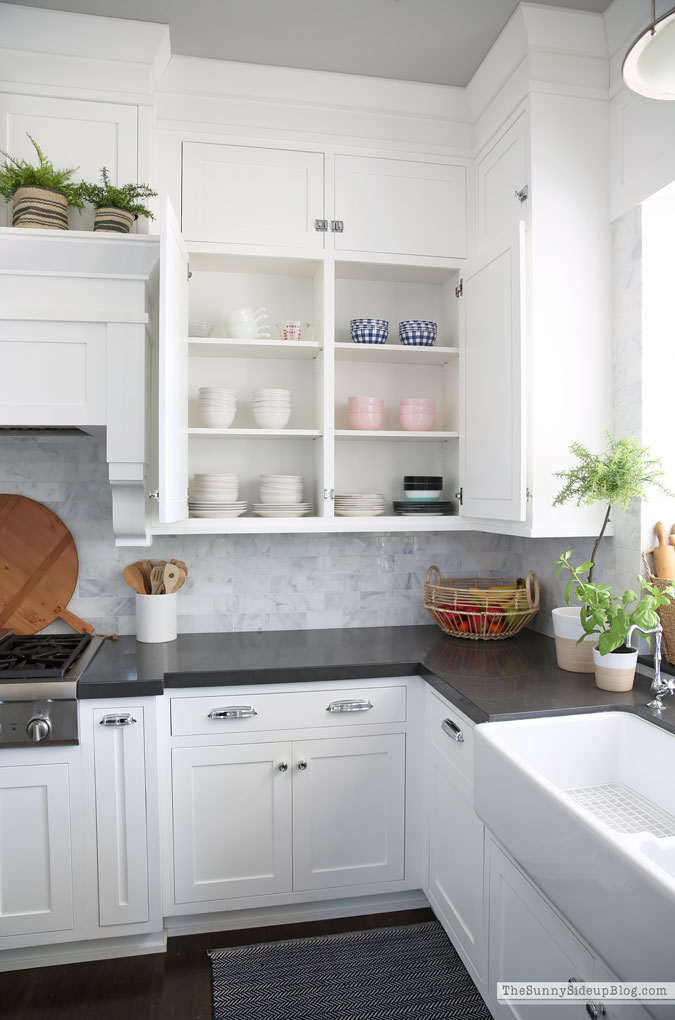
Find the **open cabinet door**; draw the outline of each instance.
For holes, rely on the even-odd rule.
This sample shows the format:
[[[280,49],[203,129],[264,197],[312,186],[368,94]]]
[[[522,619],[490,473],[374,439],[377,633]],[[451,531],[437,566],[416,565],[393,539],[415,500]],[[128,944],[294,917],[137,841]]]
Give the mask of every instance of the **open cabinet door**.
[[[178,222],[168,197],[164,194],[161,205],[159,344],[158,374],[159,396],[158,402],[159,418],[158,446],[159,460],[159,522],[165,524],[187,518],[188,458],[188,255],[181,234]]]
[[[469,260],[463,276],[460,317],[461,360],[460,377],[460,414],[461,418],[459,475],[462,492],[461,516],[522,522],[526,517],[525,465],[526,429],[524,256],[525,246],[524,227],[522,223],[480,257]]]

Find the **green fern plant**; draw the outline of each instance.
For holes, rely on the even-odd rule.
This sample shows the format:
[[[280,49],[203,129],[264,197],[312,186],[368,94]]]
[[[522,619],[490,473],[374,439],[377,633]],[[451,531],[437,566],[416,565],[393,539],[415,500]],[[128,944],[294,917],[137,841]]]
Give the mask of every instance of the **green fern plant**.
[[[603,523],[590,557],[590,571],[588,581],[592,581],[596,555],[610,519],[610,515],[613,505],[627,510],[631,500],[644,498],[649,487],[654,486],[668,496],[673,495],[662,482],[665,475],[660,459],[650,459],[648,448],[641,446],[634,437],[615,438],[605,429],[607,448],[603,455],[592,454],[582,443],[574,442],[569,447],[579,463],[566,471],[555,472],[553,476],[564,480],[563,487],[554,499],[553,506],[558,506],[571,500],[576,500],[576,505],[590,505],[596,502],[606,503],[607,507]]]
[[[82,210],[84,204],[80,184],[73,182],[71,178],[78,168],[64,169],[56,169],[32,136],[27,133],[39,160],[38,165],[30,164],[26,159],[18,159],[0,149],[0,154],[5,157],[5,162],[0,169],[0,195],[8,201],[12,199],[17,189],[23,186],[37,186],[57,192],[65,196],[69,205]]]
[[[157,193],[146,184],[129,183],[119,187],[111,184],[107,168],[103,167],[100,172],[101,182],[97,183],[84,182],[81,187],[83,198],[97,209],[111,207],[126,211],[137,217],[141,215],[154,220],[153,213],[138,200],[157,196]]]

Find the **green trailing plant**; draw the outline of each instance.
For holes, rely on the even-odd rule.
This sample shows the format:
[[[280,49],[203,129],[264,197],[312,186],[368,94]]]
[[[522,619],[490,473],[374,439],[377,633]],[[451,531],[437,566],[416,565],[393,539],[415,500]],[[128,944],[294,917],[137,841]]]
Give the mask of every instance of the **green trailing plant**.
[[[565,601],[568,606],[572,596],[582,605],[580,617],[584,633],[577,643],[581,643],[588,635],[599,634],[598,649],[603,656],[624,645],[630,626],[636,625],[643,630],[650,630],[661,625],[657,609],[670,603],[670,599],[675,597],[675,586],[671,584],[662,591],[643,577],[636,576],[642,591],[638,593],[629,588],[620,595],[615,595],[609,586],[583,579],[583,575],[591,570],[592,564],[589,560],[574,568],[570,560],[572,550],[567,550],[555,563],[558,579],[564,571],[570,574],[565,591]]]
[[[82,210],[84,202],[81,192],[81,184],[72,181],[72,177],[78,168],[64,169],[55,169],[52,163],[46,156],[34,138],[28,134],[39,160],[38,165],[33,165],[24,159],[18,159],[0,149],[0,154],[4,156],[6,161],[0,169],[0,194],[8,201],[12,199],[17,189],[23,186],[37,186],[57,192],[65,196],[69,205]]]
[[[589,580],[592,581],[596,554],[609,522],[612,507],[617,506],[627,509],[632,499],[643,499],[649,486],[654,486],[667,495],[673,495],[660,480],[665,476],[659,459],[649,457],[649,448],[641,446],[634,437],[615,438],[605,429],[607,445],[604,454],[593,454],[581,443],[573,442],[569,448],[579,462],[569,470],[554,472],[554,477],[564,480],[564,485],[553,501],[553,506],[558,506],[575,499],[577,506],[601,502],[607,504],[604,520],[591,554]]]
[[[154,197],[158,194],[146,184],[129,183],[119,187],[111,184],[107,168],[103,167],[100,173],[101,183],[95,183],[85,182],[81,185],[83,198],[97,209],[111,207],[129,212],[135,217],[144,216],[154,220],[153,213],[143,205],[140,200]]]

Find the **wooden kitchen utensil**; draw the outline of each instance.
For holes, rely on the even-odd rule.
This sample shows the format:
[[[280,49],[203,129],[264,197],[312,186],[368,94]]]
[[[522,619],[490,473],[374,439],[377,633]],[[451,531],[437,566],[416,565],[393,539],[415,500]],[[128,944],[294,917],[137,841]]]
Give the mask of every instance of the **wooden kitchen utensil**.
[[[93,632],[93,627],[69,611],[67,607],[76,585],[78,574],[78,562],[77,553],[72,536],[60,518],[45,506],[29,498],[16,495],[0,494],[0,628],[11,628],[18,634],[34,634],[59,617],[79,633]]]
[[[159,563],[152,567],[151,576],[151,595],[157,595],[163,593],[164,589],[164,563]]]
[[[655,531],[659,544],[653,549],[654,560],[657,577],[670,580],[675,580],[675,547],[667,542],[665,526],[662,522],[658,522],[655,526]]]
[[[144,574],[138,562],[125,567],[123,571],[123,576],[128,585],[139,594],[146,594]]]
[[[668,539],[670,544],[674,547],[675,547],[675,525],[673,525],[673,527],[671,531],[671,533]]]
[[[187,566],[184,561],[178,559],[172,558],[171,563],[176,566],[180,567],[184,571],[186,578],[188,574],[188,570]],[[674,530],[675,532],[675,527]]]
[[[142,572],[145,586],[145,594],[150,594],[152,586],[151,577],[151,573],[153,564],[151,560],[139,561],[140,568]]]
[[[172,564],[166,564],[163,570],[163,578],[164,590],[166,594],[171,594],[177,589],[181,574],[183,573],[181,569],[171,563]]]

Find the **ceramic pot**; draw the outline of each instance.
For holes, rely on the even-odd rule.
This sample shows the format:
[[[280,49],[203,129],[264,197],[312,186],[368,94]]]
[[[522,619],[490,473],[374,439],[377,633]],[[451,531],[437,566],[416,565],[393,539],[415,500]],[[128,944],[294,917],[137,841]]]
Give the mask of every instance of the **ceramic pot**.
[[[131,213],[126,210],[119,209],[114,207],[103,207],[95,209],[94,228],[94,232],[105,232],[128,233],[136,217]]]
[[[581,607],[561,607],[553,609],[552,614],[557,661],[559,668],[568,671],[582,673],[594,673],[593,649],[597,646],[599,635],[588,635],[581,644],[576,643],[584,633],[580,618]]]
[[[30,228],[68,230],[68,204],[65,195],[49,189],[38,186],[23,186],[16,189],[13,196],[12,227]]]
[[[633,686],[638,654],[637,650],[616,651],[602,656],[596,647],[593,651],[596,685],[601,690],[613,692],[621,692],[630,691]]]
[[[144,643],[158,643],[176,640],[177,634],[177,602],[178,594],[175,592],[170,594],[150,595],[137,593],[135,597],[136,607],[136,641]]]

